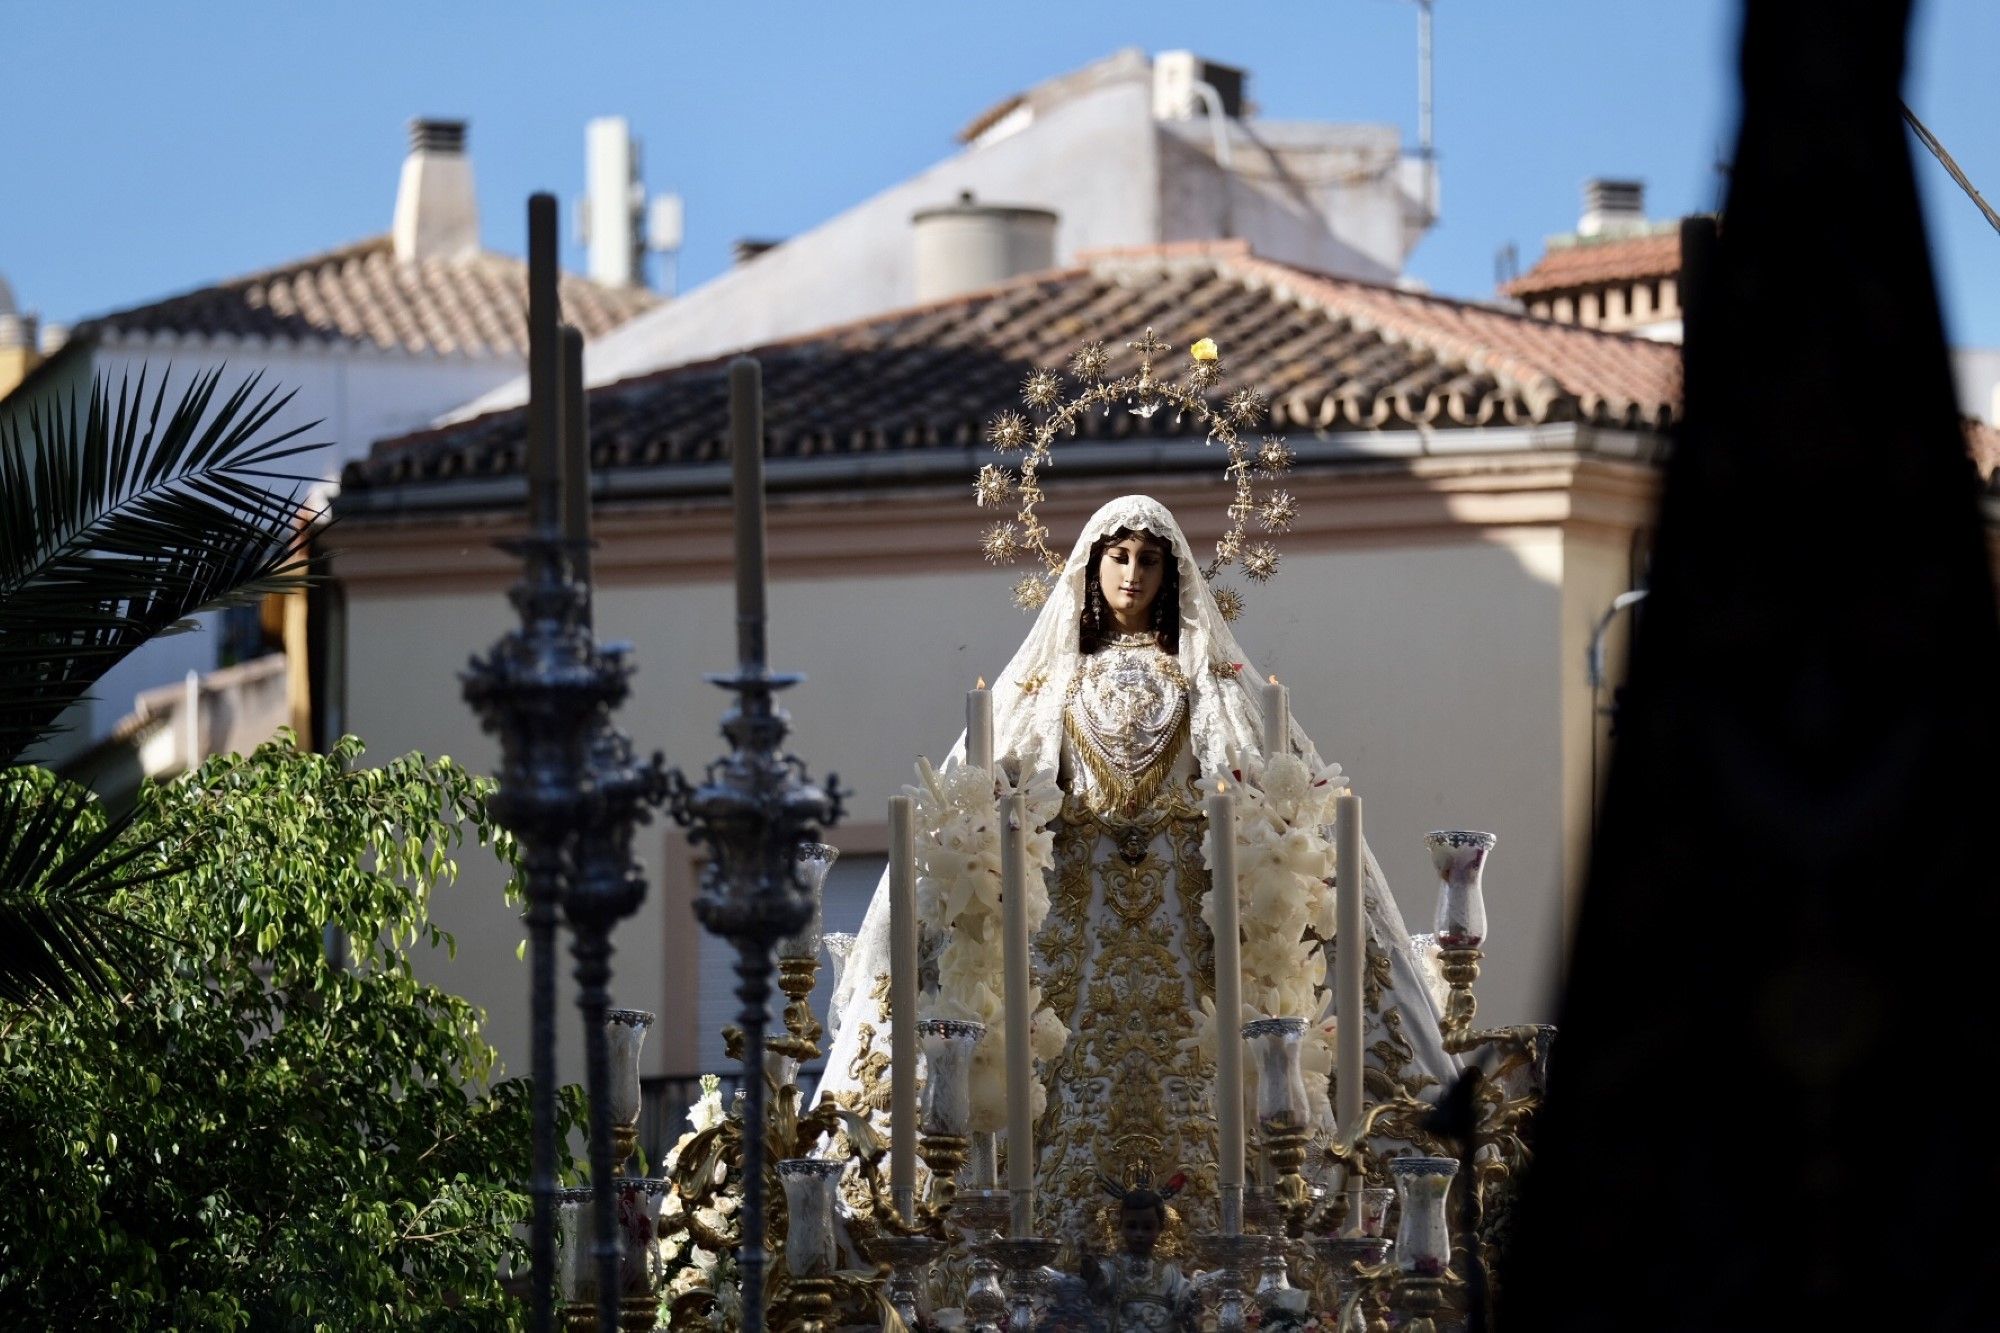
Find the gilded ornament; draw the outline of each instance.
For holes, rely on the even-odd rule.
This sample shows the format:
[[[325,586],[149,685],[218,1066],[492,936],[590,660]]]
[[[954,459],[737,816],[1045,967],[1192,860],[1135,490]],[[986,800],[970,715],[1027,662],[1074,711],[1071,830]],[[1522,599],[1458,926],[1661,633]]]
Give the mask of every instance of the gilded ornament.
[[[990,527],[982,539],[982,548],[985,559],[990,563],[998,565],[1010,563],[1018,556],[1021,546],[1021,536],[1019,528],[1013,522],[1001,522]]]
[[[1243,552],[1241,559],[1245,576],[1257,582],[1266,582],[1276,574],[1280,559],[1278,551],[1268,543],[1261,543]]]
[[[1282,533],[1289,530],[1297,515],[1298,510],[1297,501],[1289,492],[1279,491],[1264,500],[1259,511],[1259,520],[1268,531]]]
[[[1059,400],[1062,390],[1062,378],[1054,372],[1043,369],[1034,371],[1022,383],[1022,398],[1029,406],[1039,409],[1050,407]]]
[[[1109,355],[1101,342],[1092,341],[1084,344],[1073,354],[1070,363],[1070,371],[1076,378],[1087,381],[1100,380],[1108,369]]]
[[[1006,469],[996,465],[988,464],[981,467],[975,482],[975,495],[978,506],[984,508],[1001,506],[1009,500],[1014,490],[1014,483],[1011,475]]]
[[[1225,621],[1233,622],[1239,618],[1244,609],[1244,600],[1240,592],[1230,586],[1216,587],[1213,592],[1218,610]],[[1233,672],[1241,669],[1241,664],[1228,664]]]
[[[1268,436],[1261,441],[1256,458],[1256,466],[1259,473],[1268,478],[1274,478],[1289,472],[1295,461],[1295,453],[1282,437]]]
[[[997,452],[1017,452],[1028,444],[1030,433],[1029,422],[1018,413],[1007,410],[996,415],[988,425],[986,431],[986,439]]]
[[[1233,423],[1239,425],[1253,425],[1264,416],[1265,400],[1255,391],[1247,388],[1237,390],[1225,401],[1223,413]]]
[[[1015,604],[1023,610],[1037,610],[1046,602],[1050,592],[1050,587],[1041,577],[1034,575],[1026,575],[1013,586],[1012,595]]]

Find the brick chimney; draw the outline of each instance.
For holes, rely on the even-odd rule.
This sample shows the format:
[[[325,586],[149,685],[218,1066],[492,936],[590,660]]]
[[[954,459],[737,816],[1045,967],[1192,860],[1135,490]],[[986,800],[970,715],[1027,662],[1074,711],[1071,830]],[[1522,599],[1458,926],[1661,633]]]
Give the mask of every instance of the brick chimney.
[[[465,150],[467,121],[419,118],[409,122],[410,150],[403,164],[395,208],[392,232],[395,255],[401,261],[468,258],[479,251],[479,224],[471,164]]]

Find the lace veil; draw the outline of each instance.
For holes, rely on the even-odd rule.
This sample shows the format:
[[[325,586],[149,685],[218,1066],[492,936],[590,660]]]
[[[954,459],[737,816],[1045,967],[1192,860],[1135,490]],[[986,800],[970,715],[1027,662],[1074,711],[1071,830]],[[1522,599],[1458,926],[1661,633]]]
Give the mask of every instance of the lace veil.
[[[1180,632],[1178,660],[1189,683],[1191,743],[1200,774],[1233,768],[1235,755],[1261,752],[1261,702],[1251,683],[1260,680],[1224,619],[1187,539],[1167,508],[1146,495],[1127,495],[1105,504],[1087,521],[1026,638],[993,684],[995,757],[1017,756],[1025,771],[1058,766],[1065,689],[1081,658],[1078,631],[1086,592],[1090,551],[1098,539],[1120,529],[1143,530],[1168,542],[1179,572]],[[888,972],[889,905],[885,871],[830,1001],[835,1031],[819,1093],[852,1091],[862,1075],[857,1063],[863,1027],[875,1032],[875,1049],[887,1052],[888,1038],[874,994],[876,978]],[[1446,1082],[1457,1064],[1441,1047],[1435,1006],[1414,962],[1407,930],[1371,850],[1367,858],[1371,891],[1366,900],[1373,936],[1391,955],[1395,989],[1415,1009],[1402,1034],[1415,1049],[1417,1066]],[[1289,738],[1292,749],[1317,768],[1322,762],[1310,739],[1294,720]],[[963,760],[965,739],[962,733],[948,757]]]

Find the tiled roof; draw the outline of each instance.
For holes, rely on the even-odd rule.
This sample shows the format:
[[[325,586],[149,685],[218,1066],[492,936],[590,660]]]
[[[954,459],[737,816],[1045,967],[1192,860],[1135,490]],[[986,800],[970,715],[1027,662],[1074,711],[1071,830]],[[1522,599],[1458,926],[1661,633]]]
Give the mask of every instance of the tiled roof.
[[[1679,356],[1675,347],[1528,318],[1496,309],[1311,273],[1254,257],[1239,243],[1149,247],[1087,256],[1075,267],[1036,274],[998,287],[756,349],[763,366],[769,451],[779,457],[981,446],[983,424],[999,409],[1017,405],[1021,379],[1034,368],[1062,366],[1079,341],[1100,337],[1114,350],[1113,373],[1131,369],[1136,359],[1123,345],[1150,325],[1180,350],[1204,335],[1220,343],[1230,386],[1255,389],[1271,403],[1271,429],[1288,432],[1459,428],[1572,421],[1651,429],[1671,422],[1678,402]],[[717,358],[591,390],[592,459],[599,468],[696,464],[726,458],[727,361]],[[521,458],[524,417],[518,407],[381,443],[346,471],[348,490],[515,471]],[[1147,420],[1124,412],[1088,418],[1086,436],[1174,438],[1184,429],[1164,411]]]
[[[1677,229],[1645,235],[1551,247],[1530,271],[1502,285],[1502,293],[1518,298],[1552,292],[1677,275],[1680,268],[1680,243]]]
[[[79,326],[77,334],[160,335],[217,338],[259,338],[275,342],[352,342],[422,354],[488,356],[522,354],[526,345],[526,265],[520,260],[484,251],[464,259],[399,262],[388,237],[381,236],[164,300],[99,317]],[[564,318],[593,338],[657,304],[659,297],[645,290],[613,288],[566,274],[560,283]]]

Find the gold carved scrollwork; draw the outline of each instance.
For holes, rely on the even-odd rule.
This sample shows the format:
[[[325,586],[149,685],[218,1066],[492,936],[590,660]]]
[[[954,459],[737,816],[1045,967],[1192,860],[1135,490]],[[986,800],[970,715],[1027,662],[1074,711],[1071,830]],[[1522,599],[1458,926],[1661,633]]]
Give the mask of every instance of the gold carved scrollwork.
[[[1200,1212],[1213,1207],[1214,1130],[1209,1080],[1192,1045],[1196,999],[1212,992],[1213,944],[1199,914],[1209,881],[1201,855],[1203,825],[1192,803],[1176,791],[1142,815],[1128,818],[1099,813],[1078,799],[1067,800],[1057,832],[1050,913],[1038,938],[1046,998],[1073,1035],[1046,1072],[1050,1098],[1038,1134],[1047,1226],[1085,1226],[1098,1210],[1097,1170],[1120,1178],[1138,1169],[1160,1178],[1187,1169],[1191,1180],[1180,1206]]]

